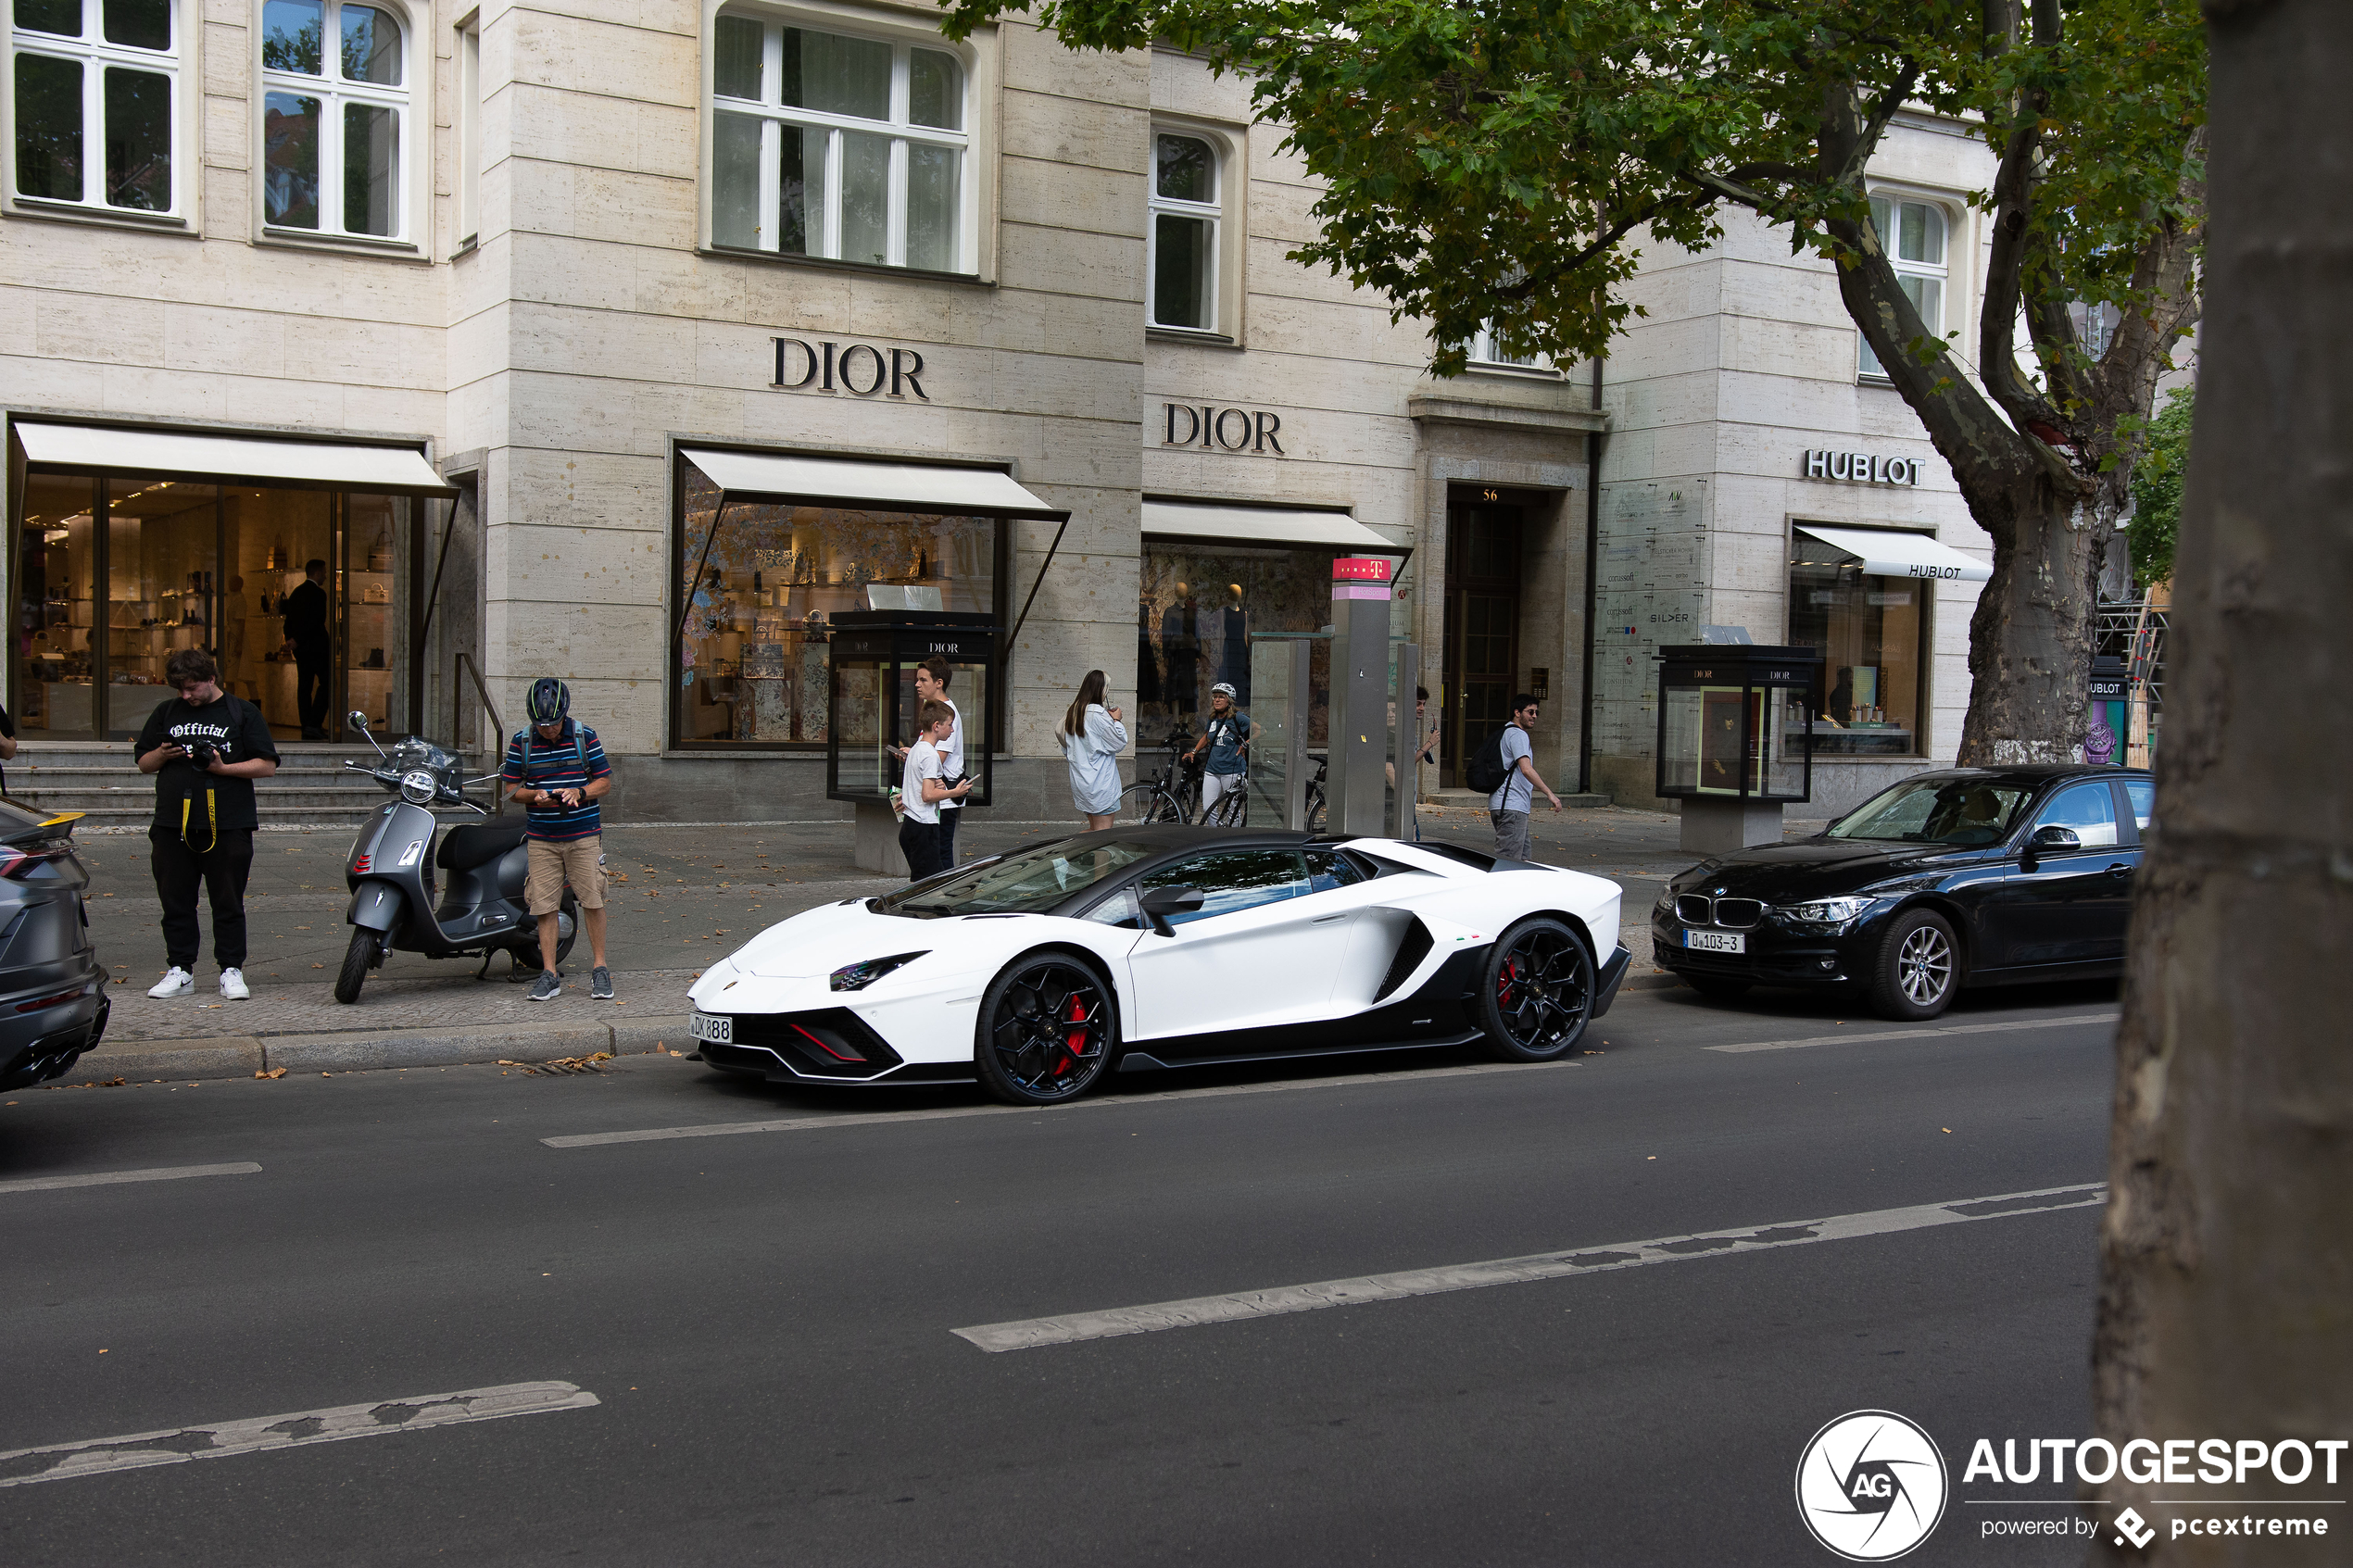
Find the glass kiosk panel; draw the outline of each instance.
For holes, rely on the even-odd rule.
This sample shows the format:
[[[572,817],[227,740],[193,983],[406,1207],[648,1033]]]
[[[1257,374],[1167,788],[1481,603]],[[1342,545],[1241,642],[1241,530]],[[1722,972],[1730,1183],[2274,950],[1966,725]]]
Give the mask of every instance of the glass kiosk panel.
[[[1811,696],[1822,662],[1813,648],[1701,645],[1663,647],[1655,790],[1662,797],[1729,798],[1770,803],[1810,799]]]
[[[991,616],[936,611],[839,611],[830,625],[827,742],[827,797],[832,799],[887,804],[904,775],[900,749],[912,745],[919,702],[913,683],[917,670],[934,657],[949,664],[947,696],[955,705],[963,726],[966,771],[975,781],[966,807],[985,807],[991,803],[996,735],[989,694],[993,692],[998,629]]]

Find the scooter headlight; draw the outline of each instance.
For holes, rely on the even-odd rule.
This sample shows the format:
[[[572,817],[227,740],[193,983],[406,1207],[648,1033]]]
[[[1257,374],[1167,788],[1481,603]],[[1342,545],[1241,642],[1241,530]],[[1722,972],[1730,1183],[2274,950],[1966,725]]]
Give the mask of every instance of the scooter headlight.
[[[409,804],[421,807],[429,806],[436,797],[438,792],[436,780],[431,771],[423,769],[411,769],[401,775],[399,788],[402,798]]]

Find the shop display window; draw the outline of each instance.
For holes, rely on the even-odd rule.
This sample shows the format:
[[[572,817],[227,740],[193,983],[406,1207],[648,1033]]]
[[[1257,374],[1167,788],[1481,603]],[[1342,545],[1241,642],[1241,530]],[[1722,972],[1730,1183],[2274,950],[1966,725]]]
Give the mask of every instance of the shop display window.
[[[879,610],[1003,616],[1004,521],[989,515],[925,514],[732,501],[714,537],[721,492],[693,463],[683,461],[675,580],[686,585],[686,613],[674,666],[673,745],[723,744],[820,747],[827,742],[830,622],[843,612]],[[976,710],[992,698],[954,680],[948,694],[966,715],[968,735],[987,733]],[[880,689],[868,694],[879,714]]]
[[[387,728],[406,721],[411,501],[405,498],[309,490],[222,486],[168,477],[33,476],[28,476],[19,537],[17,718],[27,730],[62,739],[131,738],[167,695],[165,666],[173,651],[198,646],[215,654],[225,688],[259,707],[280,740],[333,739],[353,708]]]
[[[1139,574],[1136,723],[1130,727],[1139,749],[1164,746],[1178,730],[1198,736],[1208,715],[1211,687],[1221,681],[1237,686],[1238,707],[1248,712],[1252,701],[1252,640],[1261,634],[1315,633],[1331,621],[1331,548],[1260,547],[1147,539]],[[1329,643],[1318,640],[1312,646],[1309,746],[1325,745],[1329,684]]]
[[[1863,574],[1859,558],[1796,531],[1791,542],[1789,644],[1818,649],[1825,664],[1812,746],[1817,756],[1923,756],[1928,746],[1922,724],[1929,629],[1928,600],[1933,586],[1921,579]]]

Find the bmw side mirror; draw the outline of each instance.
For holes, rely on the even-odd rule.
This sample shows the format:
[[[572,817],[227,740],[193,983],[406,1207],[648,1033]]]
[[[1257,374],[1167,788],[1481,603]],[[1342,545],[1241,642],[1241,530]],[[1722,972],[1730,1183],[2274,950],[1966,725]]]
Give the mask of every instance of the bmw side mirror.
[[[1157,887],[1144,893],[1140,900],[1140,909],[1154,932],[1164,936],[1174,936],[1168,917],[1178,913],[1197,913],[1204,906],[1205,897],[1198,888],[1189,885]]]
[[[2072,828],[2050,823],[2035,830],[2031,841],[2031,847],[2038,850],[2054,850],[2073,849],[2081,847],[2080,836]]]

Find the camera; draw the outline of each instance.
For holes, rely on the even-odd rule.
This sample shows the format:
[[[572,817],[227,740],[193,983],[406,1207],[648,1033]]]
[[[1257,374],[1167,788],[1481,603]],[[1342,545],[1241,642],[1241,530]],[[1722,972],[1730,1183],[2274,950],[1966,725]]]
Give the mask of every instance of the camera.
[[[207,741],[195,740],[185,744],[183,747],[191,763],[199,771],[208,771],[219,754],[218,748]]]

